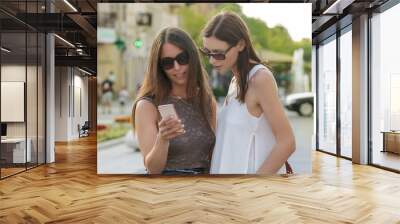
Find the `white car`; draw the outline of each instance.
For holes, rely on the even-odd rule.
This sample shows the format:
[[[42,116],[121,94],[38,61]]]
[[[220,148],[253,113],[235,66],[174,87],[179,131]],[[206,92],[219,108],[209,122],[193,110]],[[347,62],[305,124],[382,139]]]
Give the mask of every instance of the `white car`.
[[[296,93],[288,95],[285,100],[285,106],[288,110],[295,111],[301,116],[311,116],[313,113],[314,94],[311,92],[305,92],[301,93]]]

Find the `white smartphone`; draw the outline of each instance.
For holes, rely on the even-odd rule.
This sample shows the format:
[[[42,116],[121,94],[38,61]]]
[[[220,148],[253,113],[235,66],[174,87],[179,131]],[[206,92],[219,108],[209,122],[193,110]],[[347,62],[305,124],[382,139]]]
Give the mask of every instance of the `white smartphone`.
[[[167,117],[172,116],[176,118],[178,118],[176,111],[173,104],[166,104],[164,105],[160,105],[159,104],[158,109],[160,113],[162,118],[163,118]]]

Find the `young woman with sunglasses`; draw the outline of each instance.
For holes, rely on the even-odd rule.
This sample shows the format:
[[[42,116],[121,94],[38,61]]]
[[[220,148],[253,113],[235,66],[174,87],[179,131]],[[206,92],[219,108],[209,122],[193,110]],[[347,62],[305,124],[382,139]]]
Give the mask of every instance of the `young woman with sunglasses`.
[[[198,50],[192,38],[185,32],[177,28],[164,28],[157,36],[152,45],[148,65],[143,84],[139,91],[137,100],[133,109],[133,125],[138,141],[139,147],[144,158],[144,164],[149,174],[200,174],[209,172],[210,162],[212,151],[215,141],[214,131],[216,123],[216,103],[209,86],[207,75],[201,64]],[[179,118],[172,117],[161,118],[157,106],[166,104],[173,104]]]
[[[203,47],[201,51],[209,57],[209,61],[221,75],[231,70],[233,76],[225,103],[219,112],[216,134],[216,144],[212,156],[211,173],[216,174],[268,174],[285,173],[284,164],[286,165],[286,173],[291,173],[291,167],[286,161],[295,149],[295,139],[290,125],[278,97],[276,83],[270,70],[262,64],[254,49],[250,40],[248,28],[239,16],[230,12],[222,12],[211,19],[203,31]]]

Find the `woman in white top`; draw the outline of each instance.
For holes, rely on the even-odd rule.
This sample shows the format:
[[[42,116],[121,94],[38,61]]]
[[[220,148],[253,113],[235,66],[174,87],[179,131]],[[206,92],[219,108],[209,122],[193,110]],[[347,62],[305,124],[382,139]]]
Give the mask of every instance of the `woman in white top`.
[[[217,121],[216,142],[212,157],[211,174],[268,174],[285,173],[284,164],[295,149],[295,140],[293,132],[279,99],[275,80],[270,70],[262,64],[254,49],[250,40],[248,28],[240,17],[234,13],[228,12],[222,12],[210,20],[203,31],[203,47],[201,51],[208,56],[211,64],[221,74],[231,71],[234,76],[230,85],[224,106],[220,110]],[[286,166],[286,170],[290,172],[290,166]]]

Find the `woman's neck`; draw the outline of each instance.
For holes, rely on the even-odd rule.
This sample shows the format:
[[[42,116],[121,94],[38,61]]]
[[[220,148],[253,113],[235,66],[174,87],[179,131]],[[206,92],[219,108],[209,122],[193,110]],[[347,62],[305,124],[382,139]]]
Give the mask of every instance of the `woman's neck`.
[[[183,98],[187,98],[186,87],[187,86],[173,86],[170,94],[172,96]]]

